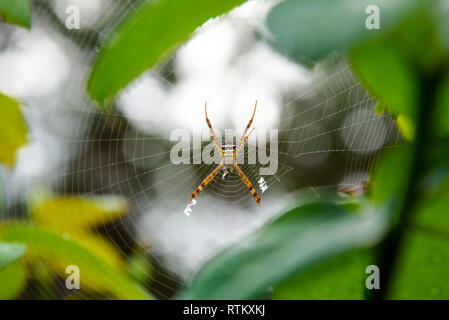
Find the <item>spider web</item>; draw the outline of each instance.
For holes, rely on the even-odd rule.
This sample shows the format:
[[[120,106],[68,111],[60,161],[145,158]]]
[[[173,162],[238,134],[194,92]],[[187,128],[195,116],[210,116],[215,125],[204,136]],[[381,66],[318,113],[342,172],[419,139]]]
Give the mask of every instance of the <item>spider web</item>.
[[[115,107],[106,114],[85,97],[85,85],[90,65],[104,38],[128,11],[137,9],[141,2],[125,1],[105,1],[94,23],[84,20],[81,13],[81,25],[90,31],[85,33],[68,30],[54,20],[52,6],[36,5],[35,17],[37,30],[59,30],[52,38],[66,51],[70,65],[70,78],[59,86],[57,98],[41,97],[25,97],[29,106],[28,117],[41,124],[39,129],[51,138],[44,143],[48,149],[55,149],[53,168],[39,177],[37,183],[49,183],[61,192],[84,196],[115,193],[125,195],[134,205],[132,212],[118,223],[104,228],[101,233],[119,243],[115,247],[125,255],[140,254],[131,243],[137,242],[146,247],[155,269],[149,289],[160,298],[170,298],[178,287],[210,256],[223,247],[250,232],[288,205],[297,195],[298,190],[307,190],[317,197],[331,190],[335,191],[340,187],[361,183],[369,179],[369,172],[379,151],[397,144],[401,138],[388,114],[379,115],[374,112],[375,101],[361,86],[344,59],[332,57],[311,72],[303,70],[255,40],[254,33],[271,5],[264,1],[251,1],[223,19],[211,22],[196,32],[194,37],[153,70],[147,72],[122,92]],[[192,155],[189,164],[175,164],[169,160],[174,143],[169,134],[176,129],[184,129],[193,134],[194,128],[201,129],[205,137],[209,135],[203,112],[203,101],[209,101],[208,114],[214,130],[243,129],[249,119],[256,99],[260,102],[253,125],[257,130],[239,154],[244,160],[239,165],[263,200],[260,209],[236,172],[223,179],[220,172],[196,198],[195,204],[190,204],[190,215],[185,214],[191,194],[218,164],[194,164]],[[223,92],[208,88],[202,80],[186,78],[181,59],[189,61],[186,47],[209,29],[218,28],[223,21],[229,23],[237,41],[229,50],[235,73],[256,73],[256,79],[279,78],[266,94],[267,86],[257,86],[233,76],[243,89],[233,92],[225,91],[233,86],[223,85]],[[277,158],[269,159],[277,163],[276,174],[262,176],[259,170],[267,165],[247,163],[248,154],[254,151],[270,153],[271,144],[264,146],[254,144],[260,129],[278,129]],[[252,52],[255,48],[273,59],[264,60],[268,65],[253,66]],[[221,34],[223,43],[229,39],[229,24]],[[32,112],[38,108],[46,110],[45,120]],[[206,137],[197,148],[204,149],[210,143]],[[258,183],[262,177],[268,187],[264,192]],[[292,70],[293,76],[283,77],[283,70]],[[57,288],[59,295],[64,296],[64,288]],[[185,119],[194,119],[193,128]],[[38,290],[55,290],[48,288],[34,288]],[[190,151],[196,150],[192,143]]]

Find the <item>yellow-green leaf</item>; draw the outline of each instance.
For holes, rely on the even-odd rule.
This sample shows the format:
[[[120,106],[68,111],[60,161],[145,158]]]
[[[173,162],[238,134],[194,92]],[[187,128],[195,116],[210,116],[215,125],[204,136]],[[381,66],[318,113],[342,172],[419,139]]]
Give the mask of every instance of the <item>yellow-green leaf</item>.
[[[403,114],[399,114],[396,119],[396,123],[399,130],[404,138],[408,141],[413,141],[415,133],[415,126],[412,120],[407,116]]]
[[[1,113],[0,122],[0,162],[8,165],[12,165],[15,163],[16,155],[16,151],[27,142],[27,128],[19,106],[18,102],[4,95],[0,94],[0,115]]]
[[[31,201],[30,208],[32,220],[38,225],[55,231],[62,232],[74,233],[109,223],[126,215],[128,208],[128,203],[125,198],[113,195],[105,196],[83,197],[69,196],[43,196]]]
[[[4,300],[17,298],[23,290],[27,282],[27,275],[25,267],[20,262],[15,262],[5,267],[0,270],[0,300]]]
[[[39,228],[34,226],[23,224],[9,224],[0,225],[0,239],[4,241],[27,243],[28,252],[26,256],[30,255],[38,259],[43,259],[47,261],[56,261],[58,266],[62,266],[77,265],[80,271],[80,282],[82,288],[84,279],[89,279],[89,284],[95,284],[95,289],[99,291],[105,291],[110,292],[117,297],[121,299],[147,299],[151,297],[145,290],[129,278],[123,273],[116,270],[108,265],[105,261],[98,257],[82,246],[60,235]]]

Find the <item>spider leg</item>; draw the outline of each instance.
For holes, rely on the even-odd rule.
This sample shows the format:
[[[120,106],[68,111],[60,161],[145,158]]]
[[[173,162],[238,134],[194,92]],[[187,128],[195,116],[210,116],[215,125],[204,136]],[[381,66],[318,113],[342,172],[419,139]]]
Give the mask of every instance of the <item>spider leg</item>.
[[[246,141],[254,130],[254,129],[252,130],[248,136],[246,134],[252,123],[256,112],[257,106],[257,99],[256,101],[254,111],[252,117],[249,122],[242,136],[234,154],[234,158],[236,158],[238,154],[238,153]]]
[[[258,205],[259,207],[260,205],[261,199],[257,193],[255,189],[249,180],[243,172],[235,162],[234,161],[234,166],[239,176],[245,185],[246,185],[256,201]]]
[[[204,188],[219,172],[223,166],[223,162],[218,165],[218,166],[210,175],[206,177],[198,187],[192,194],[190,198],[190,201],[192,201]]]
[[[213,141],[216,147],[220,154],[222,158],[223,156],[223,155],[221,147],[215,134],[211,124],[208,118],[207,113],[207,102],[205,102],[205,111],[206,121],[211,133],[211,138]]]

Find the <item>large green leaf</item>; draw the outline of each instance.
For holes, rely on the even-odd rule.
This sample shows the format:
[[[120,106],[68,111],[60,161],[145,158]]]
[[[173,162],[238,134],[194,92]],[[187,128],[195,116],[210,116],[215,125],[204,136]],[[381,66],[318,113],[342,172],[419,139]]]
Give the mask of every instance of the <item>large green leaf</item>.
[[[364,249],[362,250],[357,250],[342,254],[338,256],[318,264],[286,280],[274,288],[272,299],[288,300],[343,299],[364,299],[366,272],[366,267],[372,263],[372,255],[370,250]]]
[[[26,245],[19,243],[14,243],[0,242],[0,269],[6,266],[17,259],[24,255],[26,251]]]
[[[368,90],[372,94],[393,114],[404,114],[415,121],[416,111],[416,103],[419,92],[417,84],[418,80],[413,68],[404,57],[400,48],[389,38],[379,38],[365,43],[355,48],[351,51],[351,60],[354,70]]]
[[[449,299],[449,279],[448,275],[449,265],[449,238],[442,238],[438,233],[434,235],[417,231],[411,229],[403,241],[403,250],[398,258],[399,262],[395,273],[395,277],[392,283],[389,298],[394,299]]]
[[[271,43],[278,50],[293,59],[302,63],[312,64],[335,50],[345,49],[371,37],[378,35],[396,25],[407,10],[414,8],[416,1],[412,0],[344,0],[340,1],[330,0],[288,0],[280,3],[271,11],[267,19],[268,28],[272,35]],[[366,8],[373,5],[378,6],[380,13],[380,29],[367,29],[364,23],[369,15],[365,13]]]
[[[28,28],[30,28],[31,24],[31,6],[29,0],[0,0],[0,18],[4,21],[8,23],[15,24]]]
[[[123,23],[109,35],[95,62],[88,84],[88,90],[92,98],[102,102],[113,95],[145,70],[153,66],[161,59],[173,50],[175,46],[188,38],[196,28],[200,26],[209,19],[220,15],[241,4],[245,0],[192,0],[188,1],[182,0],[157,0],[147,2],[129,17],[125,18]]]
[[[410,166],[410,148],[403,146],[384,153],[377,162],[373,172],[373,176],[370,183],[369,195],[372,200],[377,203],[386,205],[391,199],[404,194],[405,183],[404,182],[407,177]]]
[[[242,241],[237,245],[229,247],[207,262],[198,273],[189,287],[180,294],[179,299],[250,299],[263,297],[269,287],[275,285],[318,262],[334,256],[345,251],[373,243],[383,229],[383,215],[365,213],[362,217],[347,208],[337,204],[320,202],[303,204],[291,210]]]
[[[449,216],[448,212],[449,204],[449,179],[448,168],[441,168],[440,170],[436,170],[432,175],[427,178],[423,184],[423,189],[422,196],[417,203],[414,216],[413,214],[412,221],[414,225],[427,230],[431,230],[437,234],[447,234],[448,239],[449,241]]]
[[[55,267],[59,267],[63,271],[67,265],[77,265],[80,271],[81,286],[83,286],[83,279],[89,279],[89,283],[95,282],[97,289],[111,292],[119,298],[124,299],[147,299],[151,297],[138,285],[132,281],[123,273],[117,271],[99,258],[83,247],[60,235],[40,229],[34,226],[18,224],[9,224],[0,226],[0,239],[4,241],[19,242],[26,243],[28,250],[27,256],[37,257],[49,261],[53,262]]]
[[[0,115],[1,113],[0,122],[0,162],[10,165],[14,164],[16,156],[16,151],[27,142],[27,129],[18,102],[4,95],[0,94]]]

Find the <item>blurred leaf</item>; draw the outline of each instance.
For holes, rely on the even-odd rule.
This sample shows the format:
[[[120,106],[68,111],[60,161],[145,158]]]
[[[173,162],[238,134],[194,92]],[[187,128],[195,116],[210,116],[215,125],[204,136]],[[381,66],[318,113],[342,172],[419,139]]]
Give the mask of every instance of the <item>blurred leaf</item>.
[[[0,300],[4,300],[17,298],[24,289],[27,282],[27,274],[25,268],[22,263],[15,262],[5,267],[0,269]]]
[[[159,0],[157,1],[148,1],[128,18],[115,30],[109,35],[95,62],[88,84],[88,90],[92,98],[102,102],[116,93],[145,70],[152,67],[171,52],[175,46],[188,38],[196,28],[200,26],[209,19],[220,15],[243,3],[245,0],[193,0],[189,1],[179,0]]]
[[[26,245],[18,243],[12,243],[0,242],[0,269],[6,266],[19,258],[25,254],[26,250]]]
[[[5,224],[0,227],[0,239],[7,241],[22,242],[27,244],[28,250],[27,256],[29,255],[49,261],[55,261],[61,266],[75,265],[79,267],[81,279],[81,286],[83,286],[83,281],[89,278],[89,282],[95,284],[97,290],[103,290],[111,292],[121,299],[146,299],[150,298],[149,294],[142,288],[128,278],[122,273],[115,270],[102,260],[80,245],[61,236],[38,228],[34,226],[17,224]]]
[[[73,234],[67,235],[69,239],[79,244],[87,249],[112,267],[118,270],[122,270],[124,266],[121,255],[115,246],[109,241],[104,238],[100,235],[88,233],[77,233]]]
[[[8,165],[13,165],[16,157],[16,151],[27,142],[27,129],[18,102],[4,95],[0,94],[0,112],[1,116],[0,121],[0,161]]]
[[[152,272],[152,268],[150,263],[144,256],[137,254],[133,254],[135,255],[131,256],[128,262],[127,270],[131,277],[140,283],[145,283],[151,278]]]
[[[5,209],[5,191],[2,177],[0,175],[0,218],[1,218]]]
[[[431,72],[435,69],[441,68],[444,61],[447,57],[447,50],[445,50],[442,38],[439,34],[438,25],[436,22],[437,18],[437,14],[435,13],[436,1],[431,1],[423,0],[418,10],[408,16],[389,36],[389,41],[393,42],[400,48],[405,60],[411,61],[415,69],[426,72]]]
[[[418,206],[417,212],[414,218],[414,221],[417,225],[434,230],[436,230],[449,233],[449,216],[448,212],[449,206],[449,191],[446,194],[428,198],[421,201]]]
[[[367,214],[359,216],[340,205],[324,203],[308,203],[297,207],[284,214],[273,222],[263,227],[256,233],[241,241],[238,245],[229,247],[207,262],[196,275],[190,287],[180,294],[179,299],[250,299],[263,297],[269,287],[277,284],[297,273],[302,271],[320,261],[334,256],[345,251],[374,243],[383,229],[383,215]]]
[[[415,132],[415,127],[413,121],[407,116],[403,114],[399,114],[396,119],[396,123],[398,128],[401,133],[402,136],[408,141],[413,141]]]
[[[48,196],[37,197],[37,200],[31,201],[30,209],[32,220],[37,224],[53,231],[74,233],[79,232],[84,232],[90,228],[104,225],[120,218],[127,214],[128,208],[128,204],[126,199],[120,196],[109,195],[107,196],[96,196],[87,198],[72,196],[60,196],[56,197]]]
[[[418,90],[417,77],[412,68],[405,60],[395,43],[386,38],[383,38],[368,42],[355,48],[351,52],[351,60],[354,70],[368,90],[372,94],[393,114],[405,114],[409,119],[414,120],[416,113],[416,105]]]
[[[449,18],[448,20],[449,14],[449,6],[447,0],[436,0],[435,2],[436,4],[437,10],[437,30],[441,32],[440,36],[447,50],[449,51]]]
[[[436,109],[433,114],[433,120],[432,118],[434,124],[433,129],[434,129],[434,133],[440,136],[449,136],[449,72],[445,77],[440,86],[438,90],[436,105]]]
[[[313,266],[293,277],[286,280],[274,288],[272,299],[289,300],[313,300],[317,299],[321,300],[340,299],[363,299],[365,290],[365,282],[367,275],[365,272],[367,266],[371,264],[371,251],[366,250],[357,250],[342,254]]]
[[[449,216],[448,212],[449,204],[449,175],[448,168],[443,168],[434,171],[433,174],[427,177],[423,184],[424,186],[422,195],[417,203],[417,207],[415,210],[412,221],[414,225],[427,230],[432,230],[436,233],[447,234],[449,238]]]
[[[391,286],[392,291],[388,298],[395,299],[449,299],[449,277],[447,276],[449,268],[449,239],[438,236],[435,237],[421,232],[409,232],[403,242],[404,246],[403,250],[398,258],[399,263],[396,269],[395,278]]]
[[[369,192],[371,198],[374,202],[387,204],[388,200],[397,195],[399,195],[403,192],[404,182],[407,177],[410,163],[409,158],[410,150],[406,147],[398,147],[397,149],[384,152],[380,158],[379,161],[374,170],[373,176],[371,180]]]
[[[342,1],[328,0],[288,0],[282,2],[272,9],[267,19],[268,28],[273,36],[272,45],[280,52],[301,63],[311,64],[316,62],[335,50],[345,49],[376,35],[380,34],[396,25],[407,11],[415,7],[417,1],[411,0],[346,0]],[[365,21],[370,14],[365,13],[366,8],[371,5],[376,5],[380,12],[380,30],[366,28]]]
[[[27,28],[31,28],[31,6],[29,0],[0,0],[0,18],[7,23],[19,25]]]

